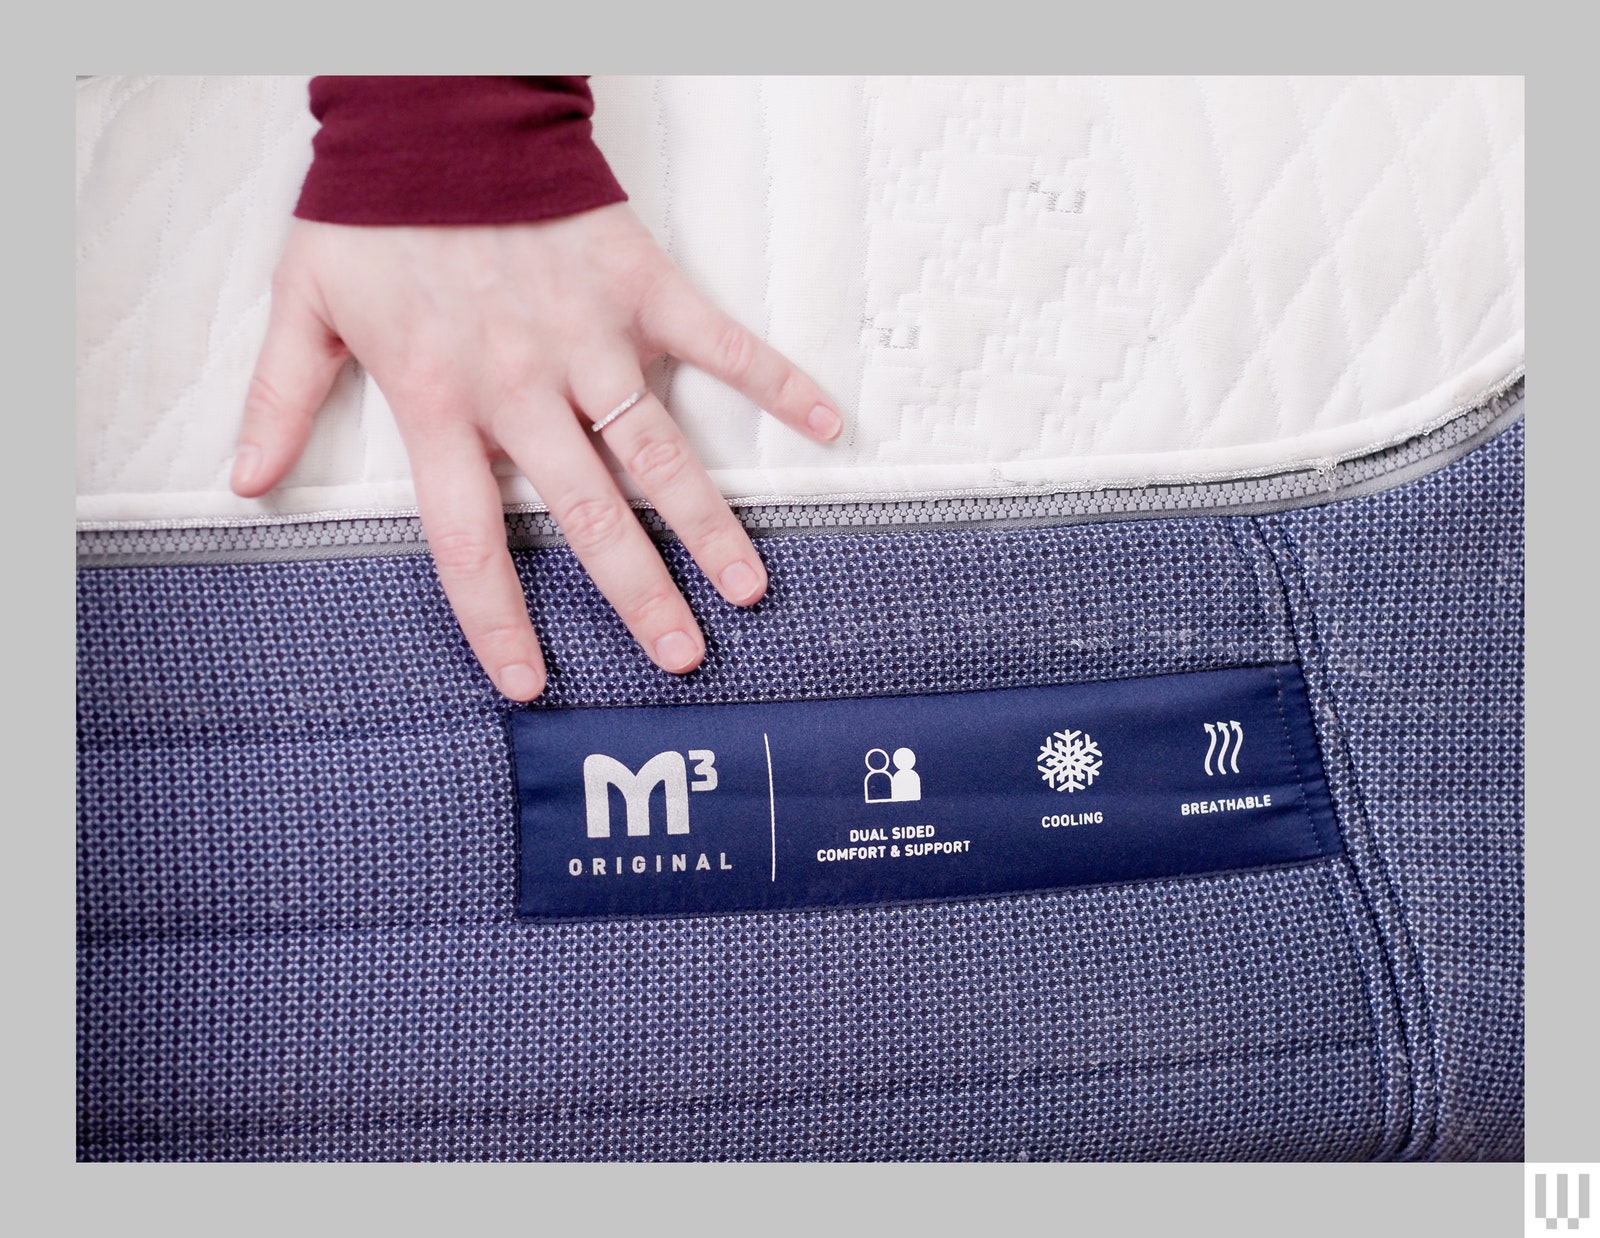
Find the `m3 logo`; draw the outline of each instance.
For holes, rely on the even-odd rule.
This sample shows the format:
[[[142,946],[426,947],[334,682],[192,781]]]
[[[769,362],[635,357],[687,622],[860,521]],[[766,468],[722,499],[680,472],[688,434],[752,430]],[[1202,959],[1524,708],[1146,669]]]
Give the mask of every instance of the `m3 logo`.
[[[712,791],[719,785],[713,750],[687,750],[688,761],[694,763],[694,781],[690,780],[684,753],[674,751],[662,752],[649,759],[636,773],[616,759],[604,754],[588,754],[583,763],[587,833],[588,838],[609,838],[611,834],[611,787],[621,792],[626,814],[626,835],[647,837],[650,833],[650,802],[656,786],[664,787],[666,834],[681,835],[690,833],[688,791]]]

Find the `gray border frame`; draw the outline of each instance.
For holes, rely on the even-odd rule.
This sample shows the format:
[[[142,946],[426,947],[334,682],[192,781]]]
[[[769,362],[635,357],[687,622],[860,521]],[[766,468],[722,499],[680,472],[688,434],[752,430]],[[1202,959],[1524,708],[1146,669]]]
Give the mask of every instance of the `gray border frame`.
[[[1529,68],[1529,265],[1536,279],[1529,334],[1549,415],[1534,424],[1528,459],[1530,784],[1529,1157],[1552,1161],[1596,1160],[1594,1027],[1581,977],[1594,969],[1593,890],[1600,850],[1592,820],[1589,658],[1591,618],[1570,602],[1570,566],[1592,556],[1592,462],[1600,456],[1592,407],[1593,291],[1581,273],[1594,268],[1591,65],[1567,13],[1556,28],[1551,5],[1441,17],[1433,7],[1354,2],[1331,14],[1263,3],[1173,8],[1156,20],[1140,6],[1057,9],[990,3],[981,22],[930,20],[926,7],[811,5],[798,15],[776,10],[777,36],[752,41],[747,6],[690,4],[622,21],[613,9],[567,8],[538,16],[539,43],[504,38],[486,52],[481,33],[505,23],[502,6],[453,5],[454,23],[375,22],[373,12],[294,3],[238,11],[224,42],[212,11],[165,3],[113,7],[86,0],[74,8],[73,68],[256,72],[361,69],[403,72],[512,70],[530,47],[538,68],[584,66],[599,71],[1131,71]],[[166,1166],[155,1170],[73,1166],[72,787],[72,560],[48,533],[13,540],[12,564],[27,603],[12,609],[24,650],[17,678],[27,710],[17,765],[36,774],[14,790],[13,872],[34,874],[5,906],[16,958],[12,1035],[20,1070],[13,1116],[15,1211],[88,1227],[157,1216],[172,1234],[214,1234],[221,1218],[240,1233],[324,1232],[587,1222],[608,1232],[645,1233],[668,1215],[694,1216],[707,1235],[746,1230],[753,1209],[783,1201],[782,1231],[1038,1229],[1191,1235],[1214,1221],[1241,1235],[1376,1233],[1488,1235],[1514,1234],[1523,1209],[1520,1165],[1391,1166],[659,1167]],[[68,245],[70,160],[53,109],[67,89],[49,40],[4,80],[16,126],[17,183],[45,186],[10,202],[15,235],[42,239],[14,254],[17,285],[4,310],[21,371],[12,386],[17,459],[72,462],[61,351],[74,295],[57,256]],[[70,498],[47,467],[26,470],[6,492],[11,530],[37,529],[43,512],[71,521]],[[17,47],[31,47],[45,11],[29,10],[12,23]]]

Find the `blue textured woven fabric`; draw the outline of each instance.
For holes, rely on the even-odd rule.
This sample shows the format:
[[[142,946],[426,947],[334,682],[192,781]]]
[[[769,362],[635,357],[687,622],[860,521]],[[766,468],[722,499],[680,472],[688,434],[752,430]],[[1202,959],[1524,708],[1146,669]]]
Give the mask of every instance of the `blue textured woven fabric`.
[[[1443,471],[1389,494],[1267,519],[1186,519],[1044,529],[767,538],[770,597],[748,613],[721,604],[677,545],[665,552],[708,631],[707,665],[684,680],[654,670],[564,549],[518,556],[554,674],[543,707],[816,699],[1078,682],[1294,660],[1305,664],[1347,855],[1287,868],[947,904],[587,924],[529,924],[515,919],[515,810],[499,700],[473,662],[424,557],[84,571],[79,580],[79,1153],[82,1158],[844,1158],[1329,1159],[1520,1156],[1521,428]]]
[[[1419,1096],[1412,1151],[1437,1159],[1523,1158],[1523,914],[1524,764],[1522,423],[1492,445],[1426,482],[1363,501],[1286,514],[1261,522],[1284,569],[1301,652],[1322,685],[1325,747],[1344,743],[1352,776],[1344,790],[1347,835],[1361,835],[1363,877],[1373,904],[1397,907],[1398,919],[1383,911],[1390,955],[1413,961],[1415,980],[1403,975],[1401,992],[1417,1065]]]

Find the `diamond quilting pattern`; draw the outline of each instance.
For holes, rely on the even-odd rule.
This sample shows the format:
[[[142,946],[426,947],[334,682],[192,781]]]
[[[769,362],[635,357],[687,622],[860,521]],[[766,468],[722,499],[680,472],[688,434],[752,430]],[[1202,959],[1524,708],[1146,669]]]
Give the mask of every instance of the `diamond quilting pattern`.
[[[726,493],[743,497],[997,490],[1236,475],[1361,452],[1415,433],[1514,374],[1523,359],[1522,91],[1517,79],[597,79],[596,132],[642,216],[704,290],[819,377],[851,419],[847,441],[822,449],[759,417],[744,400],[690,367],[660,367],[654,381]],[[285,79],[99,79],[79,86],[79,519],[151,520],[410,507],[409,471],[381,394],[357,371],[348,372],[324,412],[307,458],[271,501],[236,500],[225,490],[234,426],[266,314],[268,283],[314,130],[299,81]],[[538,501],[525,480],[504,479],[507,501]]]

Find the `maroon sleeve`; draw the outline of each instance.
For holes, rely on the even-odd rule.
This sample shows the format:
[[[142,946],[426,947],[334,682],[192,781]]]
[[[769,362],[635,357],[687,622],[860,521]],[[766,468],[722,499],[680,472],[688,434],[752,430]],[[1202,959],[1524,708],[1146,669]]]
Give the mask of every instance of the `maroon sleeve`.
[[[311,80],[311,110],[322,125],[313,142],[313,158],[294,213],[302,219],[346,224],[478,224],[535,220],[570,214],[627,198],[591,137],[592,96],[583,77],[322,77]]]

